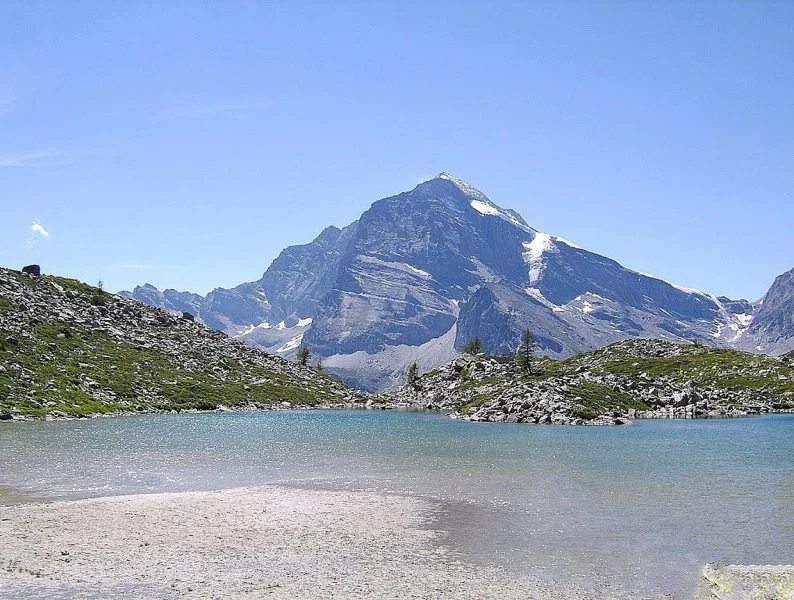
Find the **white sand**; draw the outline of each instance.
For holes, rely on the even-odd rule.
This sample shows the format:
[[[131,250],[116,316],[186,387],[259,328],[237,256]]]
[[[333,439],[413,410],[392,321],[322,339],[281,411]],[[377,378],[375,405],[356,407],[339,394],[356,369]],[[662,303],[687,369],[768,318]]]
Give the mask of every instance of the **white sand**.
[[[0,598],[399,598],[600,599],[615,596],[511,576],[492,566],[466,564],[439,543],[439,532],[428,529],[434,506],[420,499],[364,492],[318,491],[276,487],[261,487],[208,492],[142,495],[0,507]]]

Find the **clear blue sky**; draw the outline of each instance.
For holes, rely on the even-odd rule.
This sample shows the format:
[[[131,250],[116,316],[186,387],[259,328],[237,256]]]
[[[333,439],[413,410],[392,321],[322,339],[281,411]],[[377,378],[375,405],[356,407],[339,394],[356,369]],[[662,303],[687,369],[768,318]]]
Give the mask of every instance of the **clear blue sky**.
[[[104,283],[113,291],[145,282],[199,292],[256,279],[284,246],[308,242],[328,224],[347,225],[379,198],[406,190],[444,170],[472,183],[500,205],[516,209],[535,228],[564,237],[633,268],[717,294],[757,299],[778,275],[794,266],[794,7],[792,2],[318,2],[6,2],[0,6],[0,264],[8,267],[39,262],[46,271]]]

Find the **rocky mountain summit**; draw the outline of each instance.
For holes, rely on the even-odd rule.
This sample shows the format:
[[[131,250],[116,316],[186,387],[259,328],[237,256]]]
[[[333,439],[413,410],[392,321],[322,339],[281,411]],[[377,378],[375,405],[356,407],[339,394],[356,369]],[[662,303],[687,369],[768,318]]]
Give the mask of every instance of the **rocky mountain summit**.
[[[75,280],[50,276],[38,276],[0,268],[0,413],[4,418],[78,416],[100,413],[138,412],[230,408],[267,408],[277,406],[308,405],[351,406],[368,398],[325,374],[267,354],[194,321],[192,314],[174,314],[113,295]]]
[[[624,424],[635,418],[698,418],[754,415],[794,408],[794,357],[774,358],[725,349],[709,348],[699,344],[681,345],[655,340],[627,340],[562,361],[544,359],[535,361],[529,374],[509,358],[480,355],[464,355],[438,369],[429,372],[387,396],[393,402],[452,412],[455,417],[472,421],[590,425]]]
[[[441,365],[457,356],[465,343],[476,336],[483,340],[485,352],[496,354],[511,352],[520,332],[529,327],[537,339],[540,353],[555,358],[564,358],[625,339],[654,338],[677,342],[698,342],[709,346],[757,349],[756,334],[777,340],[762,347],[776,352],[794,338],[794,328],[784,319],[770,315],[767,325],[750,328],[759,305],[745,300],[735,300],[681,287],[630,269],[561,238],[532,228],[514,211],[500,207],[474,187],[444,172],[410,191],[376,201],[355,223],[341,229],[329,227],[310,243],[285,249],[259,280],[229,289],[216,289],[205,297],[145,285],[122,294],[168,310],[194,312],[205,324],[285,357],[292,357],[301,343],[310,346],[330,371],[357,387],[373,391],[399,385],[409,364],[417,362],[424,371]],[[794,298],[794,291],[783,282],[763,306],[784,306]]]

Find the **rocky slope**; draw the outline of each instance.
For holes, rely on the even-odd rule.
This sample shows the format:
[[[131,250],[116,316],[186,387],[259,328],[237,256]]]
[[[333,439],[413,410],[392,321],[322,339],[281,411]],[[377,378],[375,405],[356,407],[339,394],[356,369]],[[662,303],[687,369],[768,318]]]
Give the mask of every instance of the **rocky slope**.
[[[562,361],[544,359],[536,361],[531,374],[525,374],[511,358],[464,355],[388,395],[393,402],[451,411],[456,417],[476,421],[520,423],[586,424],[623,424],[634,418],[680,418],[742,416],[794,408],[794,357],[772,358],[732,350],[709,348],[699,345],[681,345],[654,340],[628,340]]]
[[[96,413],[251,407],[264,408],[278,403],[348,405],[367,400],[364,396],[328,376],[265,353],[196,322],[188,315],[177,315],[116,296],[74,280],[50,276],[37,277],[6,269],[0,269],[0,414],[6,417],[87,415]]]
[[[778,355],[794,351],[794,268],[776,278],[772,286],[761,301],[760,306],[748,329],[746,337],[741,341],[744,349]]]
[[[172,290],[161,292],[149,286],[137,287],[129,296],[169,310],[193,310],[207,325],[290,358],[302,343],[325,358],[324,364],[343,379],[364,389],[379,390],[399,383],[409,363],[416,361],[426,370],[452,359],[467,341],[476,336],[482,338],[487,352],[496,354],[511,351],[523,328],[533,330],[541,353],[559,359],[629,338],[655,338],[678,342],[695,341],[719,347],[754,346],[748,329],[758,305],[683,288],[632,270],[561,238],[534,230],[514,211],[502,208],[468,184],[444,173],[410,191],[377,201],[354,223],[344,229],[328,228],[310,244],[288,248],[271,265],[260,280],[229,290],[217,289],[204,298]],[[794,339],[794,330],[780,334]]]

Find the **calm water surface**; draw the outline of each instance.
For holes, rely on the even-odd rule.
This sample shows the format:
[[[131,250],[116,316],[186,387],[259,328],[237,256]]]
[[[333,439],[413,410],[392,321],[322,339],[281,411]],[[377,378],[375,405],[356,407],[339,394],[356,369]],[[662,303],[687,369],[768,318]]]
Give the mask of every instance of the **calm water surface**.
[[[598,428],[472,424],[426,413],[361,411],[300,411],[292,412],[171,415],[56,422],[16,423],[0,425],[0,485],[34,496],[79,497],[125,493],[215,489],[265,483],[386,491],[416,495],[440,501],[439,526],[449,532],[445,540],[469,559],[552,578],[561,577],[596,584],[688,596],[700,566],[706,562],[773,564],[794,563],[794,414],[731,420],[647,421],[628,427]]]

